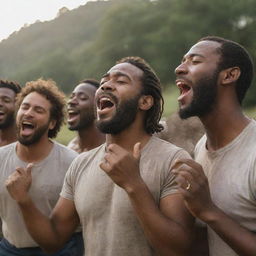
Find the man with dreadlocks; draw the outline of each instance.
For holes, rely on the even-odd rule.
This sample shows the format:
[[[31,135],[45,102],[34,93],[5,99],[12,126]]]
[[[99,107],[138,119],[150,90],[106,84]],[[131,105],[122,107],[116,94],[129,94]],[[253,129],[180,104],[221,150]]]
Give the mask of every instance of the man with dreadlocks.
[[[21,88],[19,84],[11,81],[8,81],[0,80],[0,146],[4,146],[13,142],[17,140],[16,134],[15,115],[15,105],[16,95],[20,92]]]
[[[169,171],[175,160],[190,156],[184,150],[151,135],[163,128],[158,124],[161,117],[163,104],[160,81],[147,63],[139,57],[127,57],[121,60],[106,73],[101,80],[100,86],[96,93],[97,126],[106,136],[106,143],[90,151],[80,154],[71,165],[65,179],[60,198],[50,218],[43,215],[35,206],[28,193],[29,185],[17,190],[17,184],[23,184],[24,180],[30,180],[30,167],[27,167],[17,179],[7,184],[9,192],[17,202],[23,214],[26,225],[31,235],[45,250],[52,252],[62,246],[76,228],[80,219],[83,230],[83,236],[85,244],[85,255],[98,256],[131,256],[169,255],[168,256],[186,255],[190,244],[191,232],[193,224],[193,218],[188,212],[177,190],[173,174]]]

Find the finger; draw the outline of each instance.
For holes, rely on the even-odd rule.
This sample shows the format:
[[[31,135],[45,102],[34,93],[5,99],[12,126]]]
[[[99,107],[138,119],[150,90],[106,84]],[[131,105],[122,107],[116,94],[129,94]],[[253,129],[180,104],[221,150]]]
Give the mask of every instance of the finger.
[[[201,174],[205,174],[204,173],[203,169],[201,165],[195,161],[191,159],[181,159],[176,162],[181,163],[182,163],[187,165]]]
[[[100,167],[103,171],[108,172],[111,170],[110,165],[109,166],[108,162],[101,162],[99,166],[100,166]]]
[[[33,167],[33,163],[29,163],[26,168],[25,171],[27,175],[31,176],[32,169]]]
[[[15,174],[16,172],[16,174],[25,175],[25,171],[24,168],[20,167],[18,167],[14,170],[17,171],[13,173]]]
[[[138,142],[134,145],[133,151],[133,155],[135,159],[139,160],[141,155],[141,144],[142,143]]]

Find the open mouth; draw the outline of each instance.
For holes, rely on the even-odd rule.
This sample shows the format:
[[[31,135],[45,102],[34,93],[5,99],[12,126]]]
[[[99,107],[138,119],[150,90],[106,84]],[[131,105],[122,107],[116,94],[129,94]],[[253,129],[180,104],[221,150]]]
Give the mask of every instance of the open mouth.
[[[104,96],[100,98],[99,99],[97,102],[97,108],[101,110],[103,110],[107,108],[112,108],[114,106],[114,102],[109,98],[105,96]]]
[[[184,82],[182,81],[177,81],[176,84],[180,91],[180,95],[184,95],[188,93],[191,89],[191,87]]]
[[[23,121],[21,125],[22,133],[23,135],[27,136],[31,134],[34,130],[35,129],[35,125],[32,123],[28,121]]]
[[[68,117],[72,119],[73,118],[77,116],[78,114],[79,116],[79,111],[72,109],[68,109]]]
[[[2,110],[0,110],[0,117],[4,116],[5,112]]]

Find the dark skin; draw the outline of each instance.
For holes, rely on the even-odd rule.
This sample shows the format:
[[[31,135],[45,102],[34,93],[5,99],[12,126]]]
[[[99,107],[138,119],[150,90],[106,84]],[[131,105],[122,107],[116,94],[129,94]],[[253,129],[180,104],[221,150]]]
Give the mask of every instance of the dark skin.
[[[8,88],[0,88],[0,110],[2,114],[3,112],[3,117],[1,117],[0,124],[0,125],[4,125],[4,122],[5,124],[8,118],[14,119],[13,120],[8,126],[7,126],[3,128],[0,128],[0,146],[8,145],[9,144],[16,141],[17,140],[16,133],[16,128],[14,114],[15,116],[15,101],[16,93],[12,90]]]
[[[211,197],[208,181],[200,164],[190,159],[184,159],[176,162],[173,171],[176,175],[176,180],[179,185],[179,190],[183,196],[186,205],[190,212],[196,217],[200,219],[212,228],[238,255],[249,256],[256,255],[256,236],[248,230],[241,226],[215,205]],[[211,112],[200,118],[206,130],[207,142],[207,150],[212,151],[220,149],[236,138],[249,123],[250,121],[243,113],[240,105],[236,97],[235,89],[235,85],[240,75],[240,70],[237,66],[220,71],[216,85],[218,89],[216,104]],[[209,68],[217,67],[219,55],[215,50],[220,46],[218,42],[202,41],[193,46],[185,56],[181,65],[176,68],[177,81],[178,87],[183,80],[189,81],[192,88],[190,93],[193,94],[193,86],[196,86],[196,80],[205,73],[209,72]],[[181,107],[186,107],[190,102],[192,96],[188,95],[182,102]],[[210,59],[213,66],[206,65]]]
[[[145,112],[154,104],[152,96],[145,95],[141,95],[138,105],[138,111],[135,120],[131,125],[121,132],[115,135],[111,134],[107,134],[106,140],[107,144],[107,151],[104,160],[100,165],[102,171],[106,172],[111,179],[126,192],[131,203],[134,211],[144,231],[144,233],[151,245],[159,255],[178,256],[187,255],[190,244],[193,225],[193,218],[186,209],[180,194],[174,194],[167,196],[160,200],[160,204],[157,205],[152,195],[140,175],[139,170],[139,164],[141,151],[151,136],[145,132],[143,123]],[[31,168],[29,165],[26,170],[19,170],[20,174],[7,183],[7,187],[12,197],[18,202],[28,229],[33,238],[39,243],[39,245],[49,252],[53,252],[63,245],[78,225],[79,221],[74,202],[60,197],[50,219],[43,215],[36,209],[27,192],[29,188],[31,172]],[[101,86],[97,92],[108,91],[115,95],[119,101],[128,99],[139,93],[142,88],[141,81],[142,71],[133,65],[126,63],[122,63],[113,67],[101,81]],[[115,106],[103,109],[98,106],[97,111],[97,118],[103,121],[111,119],[115,113]]]
[[[94,113],[94,108],[95,102],[94,104],[95,93],[97,88],[90,84],[86,83],[82,83],[77,85],[71,94],[68,103],[68,122],[69,128],[79,127],[75,129],[77,131],[78,135],[73,142],[75,145],[73,149],[79,153],[83,152],[88,151],[100,145],[105,142],[105,135],[100,132],[95,125],[94,120],[95,120]],[[78,126],[83,122],[86,122],[86,125],[82,127]],[[75,115],[72,114],[75,113]]]

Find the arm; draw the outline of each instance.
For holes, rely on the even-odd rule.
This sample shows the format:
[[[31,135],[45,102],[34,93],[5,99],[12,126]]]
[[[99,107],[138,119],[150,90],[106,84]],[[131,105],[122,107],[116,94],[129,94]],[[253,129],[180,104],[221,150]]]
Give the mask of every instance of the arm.
[[[176,180],[180,187],[179,189],[185,201],[187,207],[194,216],[202,220],[208,225],[239,255],[248,256],[256,255],[256,235],[244,228],[227,215],[212,202],[207,178],[201,166],[193,160],[188,159],[177,161],[174,172],[177,176]],[[190,183],[190,188],[186,190],[187,184]]]
[[[58,201],[52,213],[50,218],[42,214],[36,207],[28,193],[30,185],[32,180],[31,175],[31,170],[32,166],[29,165],[26,169],[21,168],[17,168],[15,172],[11,175],[9,177],[6,182],[6,186],[9,192],[13,199],[17,201],[24,219],[26,226],[30,234],[37,243],[46,251],[50,253],[54,252],[63,247],[65,243],[69,238],[72,234],[79,223],[79,218],[76,211],[73,201],[68,200],[61,197]]]
[[[160,255],[177,256],[181,256],[186,255],[191,239],[191,233],[193,225],[193,217],[190,215],[185,206],[181,195],[177,194],[170,195],[165,197],[160,200],[160,205],[158,206],[147,186],[141,178],[139,170],[139,160],[140,152],[139,145],[135,144],[133,155],[116,145],[113,144],[108,147],[109,152],[105,155],[105,162],[101,164],[101,168],[106,172],[115,183],[123,188],[127,193],[132,204],[135,213],[144,231],[146,237],[153,247]]]

